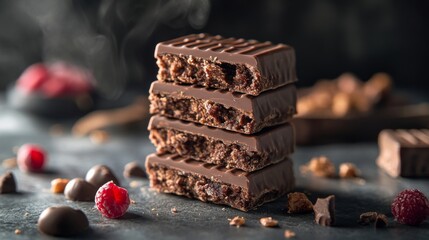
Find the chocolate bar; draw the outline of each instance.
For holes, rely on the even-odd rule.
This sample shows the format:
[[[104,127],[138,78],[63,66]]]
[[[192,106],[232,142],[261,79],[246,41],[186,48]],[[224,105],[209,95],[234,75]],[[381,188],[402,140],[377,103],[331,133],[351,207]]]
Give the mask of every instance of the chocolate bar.
[[[150,121],[148,127],[150,131],[150,138],[152,142],[157,148],[157,153],[176,153],[183,156],[188,156],[200,161],[215,164],[229,168],[237,168],[247,172],[255,171],[271,164],[278,162],[293,153],[295,145],[293,126],[287,123],[282,125],[266,129],[254,135],[245,135],[189,122],[182,121],[159,116],[153,116]]]
[[[283,161],[260,170],[250,173],[237,169],[227,169],[223,167],[194,160],[190,158],[172,154],[166,154],[162,155],[150,154],[146,160],[146,168],[150,181],[150,186],[158,191],[166,193],[172,193],[198,199],[204,202],[212,202],[218,204],[224,204],[243,211],[247,211],[261,205],[266,202],[274,200],[288,192],[294,187],[294,179],[292,165],[292,161],[286,157]]]
[[[209,89],[201,87],[180,85],[156,81],[151,84],[149,101],[151,101],[150,109],[150,113],[195,122],[209,126],[221,128],[246,134],[252,134],[258,132],[263,128],[287,122],[296,112],[296,88],[292,85],[288,85],[271,91],[265,92],[257,97],[238,93],[233,93],[223,90]]]
[[[159,43],[156,47],[155,52],[155,56],[159,70],[157,78],[161,81],[191,84],[244,93],[256,96],[262,92],[271,89],[277,88],[297,80],[295,66],[295,53],[292,47],[282,44],[273,44],[270,42],[260,42],[253,40],[249,40],[230,38],[225,38],[218,35],[214,36],[206,34],[194,34]]]
[[[393,177],[429,177],[429,129],[412,129],[410,130],[383,130],[379,135],[379,142],[380,153],[377,161],[377,165]]]

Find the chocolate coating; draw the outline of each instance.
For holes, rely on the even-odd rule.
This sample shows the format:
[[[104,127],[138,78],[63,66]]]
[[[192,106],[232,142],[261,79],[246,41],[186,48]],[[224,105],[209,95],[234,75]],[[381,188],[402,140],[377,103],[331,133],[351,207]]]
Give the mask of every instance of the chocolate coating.
[[[134,177],[141,178],[145,178],[147,177],[146,173],[142,167],[136,162],[130,162],[125,165],[123,175],[127,178]]]
[[[256,97],[249,95],[231,92],[223,90],[209,89],[192,85],[191,86],[174,84],[156,81],[151,84],[150,93],[153,94],[162,94],[169,98],[186,99],[190,99],[191,98],[203,101],[209,101],[218,104],[222,104],[224,107],[237,109],[244,112],[250,116],[256,124],[267,127],[273,124],[273,123],[278,124],[288,121],[292,115],[296,113],[296,102],[297,98],[296,93],[296,89],[294,85],[289,85],[270,91],[265,92]],[[197,119],[181,119],[185,120],[197,122]],[[157,113],[151,108],[151,113]]]
[[[320,225],[325,226],[331,226],[336,223],[335,222],[335,195],[331,195],[325,198],[318,198],[316,202],[313,207],[313,208],[315,215],[315,222]]]
[[[219,35],[213,36],[206,34],[193,34],[181,37],[163,42],[157,44],[155,51],[155,58],[165,54],[186,55],[191,56],[220,63],[239,64],[243,64],[247,66],[253,67],[253,71],[257,71],[263,80],[262,84],[264,87],[253,93],[253,95],[257,95],[262,91],[275,88],[297,80],[295,66],[295,52],[292,47],[282,44],[273,44],[270,42],[260,42],[253,40],[249,40],[230,38],[225,38]]]
[[[85,180],[95,186],[97,189],[103,185],[107,182],[112,181],[117,185],[119,185],[119,182],[113,173],[110,168],[104,165],[95,165],[88,171],[86,175]]]
[[[291,160],[285,157],[284,160],[278,163],[257,171],[249,173],[238,169],[229,169],[217,165],[200,162],[190,158],[172,154],[165,154],[161,155],[151,154],[147,157],[146,164],[146,169],[148,169],[150,164],[161,164],[180,171],[198,174],[215,180],[244,188],[248,190],[252,195],[257,196],[269,190],[276,189],[279,191],[289,191],[294,184],[294,178]]]
[[[75,201],[94,201],[95,196],[97,189],[95,186],[88,182],[80,178],[76,178],[69,181],[64,190],[64,194],[67,199]]]
[[[377,162],[378,166],[388,173],[391,177],[429,177],[429,129],[416,129],[404,130],[401,129],[397,130],[384,130],[380,132],[378,141],[380,150],[380,153]]]
[[[48,235],[58,236],[62,236],[64,237],[77,235],[82,233],[89,229],[89,223],[87,218],[85,214],[80,210],[76,209],[66,206],[60,206],[56,207],[50,207],[44,210],[39,217],[38,222],[38,227],[40,231]]]
[[[0,176],[0,194],[13,193],[17,192],[16,191],[16,182],[14,176],[12,172],[6,172],[6,173]]]

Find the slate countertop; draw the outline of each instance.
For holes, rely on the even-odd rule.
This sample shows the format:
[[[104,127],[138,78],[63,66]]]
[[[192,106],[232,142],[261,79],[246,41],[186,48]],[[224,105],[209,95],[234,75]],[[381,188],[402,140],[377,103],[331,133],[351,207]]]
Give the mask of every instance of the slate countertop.
[[[296,232],[296,239],[427,239],[429,232],[429,221],[424,222],[420,227],[412,227],[396,224],[390,212],[390,203],[397,193],[406,188],[417,188],[429,195],[429,185],[426,179],[393,179],[378,169],[375,164],[378,151],[377,143],[340,144],[306,147],[299,147],[293,157],[298,191],[309,193],[309,198],[314,202],[317,197],[324,197],[333,193],[336,197],[336,211],[337,225],[333,227],[323,227],[315,224],[313,214],[295,215],[287,214],[285,197],[247,213],[221,206],[175,196],[157,193],[149,189],[148,180],[124,179],[122,175],[123,168],[126,163],[136,160],[143,165],[145,157],[154,150],[147,137],[147,131],[115,131],[107,143],[99,145],[93,143],[87,138],[74,138],[68,134],[52,137],[47,130],[52,123],[8,109],[0,101],[0,160],[14,156],[12,149],[16,146],[31,142],[43,145],[49,153],[48,172],[41,174],[24,174],[17,169],[13,169],[17,181],[19,194],[0,195],[0,239],[56,239],[38,232],[36,223],[40,214],[45,208],[55,205],[67,205],[83,210],[89,219],[91,230],[78,238],[93,239],[275,239],[284,239],[284,231],[288,229]],[[49,193],[50,180],[58,177],[67,178],[84,177],[89,168],[100,163],[108,165],[120,179],[121,184],[129,190],[131,199],[135,201],[123,218],[114,220],[103,218],[94,207],[94,203],[74,202],[66,200],[63,195]],[[353,162],[361,169],[363,180],[323,179],[301,174],[298,167],[307,162],[312,156],[325,155],[335,161],[337,168],[340,162]],[[390,226],[386,229],[376,229],[372,226],[362,226],[357,223],[360,214],[367,211],[376,211],[387,214]],[[279,220],[280,228],[264,228],[259,223],[259,218],[268,216]],[[240,228],[230,227],[228,219],[238,215],[246,218],[246,225]],[[15,228],[23,232],[19,235],[14,235]],[[0,165],[0,174],[7,170]],[[177,213],[170,212],[173,207],[177,209]],[[133,187],[129,186],[133,180]]]

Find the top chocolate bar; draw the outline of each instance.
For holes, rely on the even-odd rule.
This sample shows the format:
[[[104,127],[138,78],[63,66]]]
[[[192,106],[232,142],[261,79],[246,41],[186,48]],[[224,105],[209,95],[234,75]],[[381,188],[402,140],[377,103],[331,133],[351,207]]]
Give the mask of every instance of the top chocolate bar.
[[[249,40],[230,38],[225,38],[218,35],[214,36],[206,34],[194,34],[159,43],[158,43],[155,50],[155,55],[159,69],[158,76],[159,81],[193,84],[248,94],[256,96],[262,92],[270,89],[274,89],[297,80],[295,65],[295,52],[292,47],[282,44],[273,44],[270,42],[260,42],[253,40]]]

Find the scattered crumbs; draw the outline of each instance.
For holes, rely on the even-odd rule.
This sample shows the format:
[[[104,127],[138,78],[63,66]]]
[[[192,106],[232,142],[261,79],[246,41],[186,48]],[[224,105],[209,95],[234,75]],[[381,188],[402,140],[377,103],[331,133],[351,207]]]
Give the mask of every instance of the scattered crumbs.
[[[65,131],[64,126],[60,124],[56,124],[52,125],[49,129],[49,134],[52,136],[59,136],[64,135]]]
[[[156,208],[152,208],[151,211],[156,211]]]
[[[284,234],[285,238],[292,238],[296,236],[295,232],[294,232],[290,230],[285,230]]]
[[[136,201],[132,199],[130,201],[131,204],[136,204]]]
[[[358,222],[359,223],[362,225],[369,225],[371,223],[375,222],[376,218],[378,214],[377,212],[365,212],[360,215]]]
[[[29,212],[25,212],[24,215],[24,217],[28,217],[30,215]]]
[[[129,185],[131,188],[136,188],[142,186],[142,182],[140,181],[134,180],[130,182]]]
[[[330,159],[325,156],[319,156],[317,157],[313,157],[307,164],[300,166],[300,170],[302,174],[306,174],[308,172],[312,173],[315,176],[320,177],[324,177],[328,178],[336,176],[335,175],[335,166],[331,161]]]
[[[11,157],[13,158],[4,159],[2,162],[2,166],[7,169],[9,169],[17,167],[17,161],[15,157]]]
[[[236,216],[235,217],[231,219],[227,219],[231,222],[228,223],[230,224],[228,225],[235,226],[238,228],[245,224],[245,220],[244,217]]]
[[[223,208],[220,210],[225,211],[226,211],[226,208]]]
[[[102,144],[107,142],[110,136],[109,135],[106,131],[102,130],[92,130],[94,131],[90,132],[89,137],[92,142],[96,144]]]
[[[265,227],[278,227],[278,221],[274,219],[271,217],[264,217],[266,218],[261,218],[260,221],[261,225],[263,225]]]
[[[360,170],[352,163],[341,163],[339,167],[339,177],[342,178],[355,178],[359,177],[360,173]]]
[[[176,213],[179,211],[174,207],[172,208],[171,209],[171,213]]]
[[[19,235],[23,232],[19,229],[15,229],[14,233],[17,235]]]

